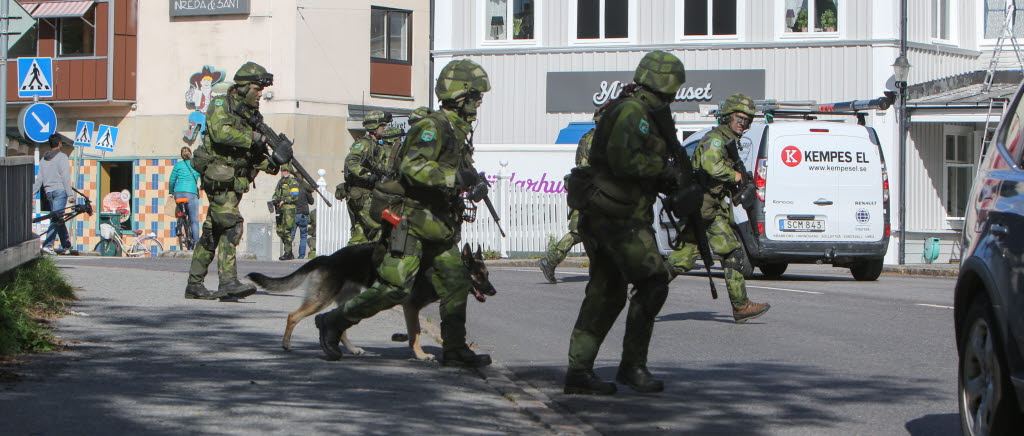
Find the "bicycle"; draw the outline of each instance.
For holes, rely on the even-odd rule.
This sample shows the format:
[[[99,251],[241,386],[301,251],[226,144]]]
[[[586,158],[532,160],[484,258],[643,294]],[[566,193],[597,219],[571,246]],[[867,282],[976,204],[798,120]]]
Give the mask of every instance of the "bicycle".
[[[184,250],[193,250],[195,243],[195,235],[192,234],[192,227],[187,208],[188,204],[188,199],[184,198],[175,199],[176,230],[179,246]]]
[[[133,230],[131,235],[132,241],[129,249],[125,242],[121,233],[108,223],[102,223],[100,226],[100,235],[102,239],[96,246],[94,250],[101,253],[113,251],[114,256],[141,257],[150,255],[155,247],[158,252],[163,251],[163,246],[157,238],[155,233],[151,232],[146,234],[145,230]]]

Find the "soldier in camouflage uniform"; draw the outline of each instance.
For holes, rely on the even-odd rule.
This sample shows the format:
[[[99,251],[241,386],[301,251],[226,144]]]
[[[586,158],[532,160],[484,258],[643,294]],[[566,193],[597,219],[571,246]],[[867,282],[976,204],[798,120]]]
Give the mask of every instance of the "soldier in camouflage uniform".
[[[545,278],[551,283],[557,283],[554,273],[555,269],[566,257],[572,248],[582,241],[578,231],[579,212],[570,208],[568,232],[559,240],[550,246],[544,257],[539,262],[539,266]],[[583,135],[578,143],[575,159],[576,167],[585,167],[589,165],[589,152],[596,127],[591,129]],[[595,113],[593,120],[596,124],[600,118],[600,110]]]
[[[424,106],[420,106],[411,112],[408,118],[408,125],[410,128],[414,125],[420,120],[431,114],[434,111],[428,107]]]
[[[402,142],[402,139],[405,135],[405,131],[399,127],[393,126],[388,126],[382,136],[381,148],[377,162],[377,167],[384,169],[390,168],[395,158],[395,154]]]
[[[729,198],[731,187],[742,180],[742,174],[734,170],[733,163],[723,149],[729,142],[738,140],[749,126],[755,114],[755,106],[753,100],[742,94],[734,94],[727,99],[719,112],[719,125],[702,138],[694,152],[693,160],[695,169],[706,174],[707,184],[701,210],[707,230],[707,237],[713,252],[721,259],[735,322],[744,322],[762,315],[770,309],[770,305],[753,302],[748,299],[744,278],[741,272],[746,256],[741,256],[742,244],[733,229],[733,208]],[[669,256],[669,261],[676,273],[692,269],[699,253],[696,243],[692,243],[695,239],[691,236],[683,239],[689,241],[684,247]]]
[[[243,220],[238,207],[242,195],[248,191],[259,171],[276,174],[279,167],[292,159],[291,146],[278,147],[269,158],[268,148],[262,135],[252,129],[243,118],[233,113],[238,104],[257,110],[263,88],[273,85],[273,75],[257,64],[248,61],[235,74],[234,83],[225,95],[213,98],[206,114],[206,133],[201,147],[197,147],[192,164],[202,175],[202,185],[211,204],[193,255],[185,297],[199,299],[240,298],[253,294],[256,287],[238,282],[235,249],[243,235]],[[215,253],[218,259],[219,288],[214,292],[206,289],[203,282]]]
[[[654,109],[671,103],[685,79],[684,65],[675,55],[655,50],[643,57],[634,74],[634,83],[626,86],[619,98],[607,105],[597,125],[590,153],[590,168],[574,169],[569,179],[570,198],[586,198],[585,202],[576,204],[580,210],[579,230],[590,261],[590,276],[584,300],[570,338],[568,366],[564,388],[565,394],[591,394],[610,395],[616,392],[616,384],[602,381],[592,370],[602,342],[628,300],[629,304],[622,354],[616,380],[644,394],[663,391],[663,382],[654,379],[646,367],[648,348],[656,317],[665,301],[672,276],[658,249],[652,225],[654,221],[653,207],[660,185],[674,177],[668,162],[669,153],[668,144],[654,127],[652,113]],[[631,282],[637,288],[632,297],[627,297],[627,287]]]
[[[430,274],[439,298],[443,353],[442,364],[448,366],[481,367],[491,364],[490,356],[473,353],[466,344],[466,302],[472,282],[458,247],[461,230],[461,216],[464,204],[459,192],[467,187],[478,185],[478,173],[472,169],[472,124],[483,96],[491,88],[486,73],[478,64],[468,59],[449,62],[440,73],[435,87],[442,109],[425,117],[410,128],[406,141],[402,144],[391,169],[396,180],[379,183],[378,188],[396,194],[397,198],[388,208],[402,220],[394,227],[387,223],[381,241],[385,253],[378,268],[379,278],[372,286],[333,311],[317,315],[315,319],[320,335],[320,345],[329,360],[341,359],[340,338],[346,329],[377,313],[407,300],[415,277],[422,271]]]
[[[317,209],[311,209],[309,215],[308,234],[309,254],[309,258],[312,259],[316,257],[316,221]]]
[[[297,204],[302,196],[300,182],[294,177],[287,166],[281,169],[282,176],[277,185],[272,199],[276,202],[278,212],[276,226],[276,232],[282,242],[282,254],[278,260],[290,260],[295,258],[292,250],[294,230],[296,226],[296,212]]]
[[[380,225],[375,217],[369,217],[369,204],[371,200],[371,192],[379,177],[368,169],[365,163],[375,164],[380,158],[380,142],[387,125],[391,119],[390,114],[380,111],[372,111],[363,119],[363,126],[366,130],[366,134],[355,141],[352,145],[349,153],[345,160],[345,186],[348,210],[352,225],[351,230],[351,235],[348,245],[356,244],[376,240],[379,235]]]

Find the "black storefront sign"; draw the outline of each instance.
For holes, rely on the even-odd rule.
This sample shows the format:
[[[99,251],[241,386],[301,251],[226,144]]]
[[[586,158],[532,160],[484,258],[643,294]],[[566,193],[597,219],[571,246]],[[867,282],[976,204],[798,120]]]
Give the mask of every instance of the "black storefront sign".
[[[193,16],[218,15],[237,15],[242,14],[247,16],[250,12],[250,0],[169,0],[170,4],[170,17]]]
[[[623,86],[632,82],[633,71],[598,71],[594,72],[547,72],[546,113],[587,113],[609,100],[618,96]],[[765,98],[765,70],[691,70],[686,72],[687,81],[680,89],[672,109],[677,112],[693,112],[698,110],[701,105],[716,105],[738,91],[756,100]]]

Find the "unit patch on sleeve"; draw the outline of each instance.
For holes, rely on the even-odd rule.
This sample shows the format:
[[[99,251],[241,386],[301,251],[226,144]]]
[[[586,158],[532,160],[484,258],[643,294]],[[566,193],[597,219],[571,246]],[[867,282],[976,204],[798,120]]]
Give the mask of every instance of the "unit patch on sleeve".
[[[714,138],[712,141],[712,145],[715,147],[720,147],[724,144],[723,143],[720,138]]]
[[[421,140],[426,141],[430,141],[434,138],[435,134],[436,133],[432,130],[424,130],[421,136]]]
[[[645,119],[641,119],[639,126],[640,133],[645,134],[645,135],[649,133],[649,128],[650,128],[649,124]]]

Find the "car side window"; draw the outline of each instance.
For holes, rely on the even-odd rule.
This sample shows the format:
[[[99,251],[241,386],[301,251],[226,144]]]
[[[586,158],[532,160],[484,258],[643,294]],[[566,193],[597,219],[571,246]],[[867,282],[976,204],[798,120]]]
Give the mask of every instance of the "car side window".
[[[1013,110],[1010,126],[1006,133],[1004,144],[1009,154],[1020,167],[1023,164],[1022,159],[1022,155],[1024,155],[1024,126],[1021,124],[1024,119],[1024,105],[1020,105],[1018,101],[1017,105]]]

